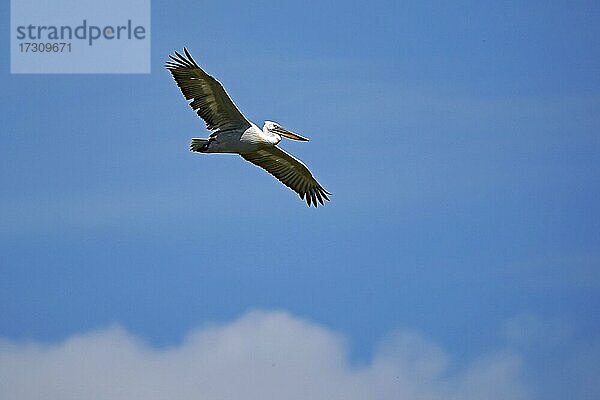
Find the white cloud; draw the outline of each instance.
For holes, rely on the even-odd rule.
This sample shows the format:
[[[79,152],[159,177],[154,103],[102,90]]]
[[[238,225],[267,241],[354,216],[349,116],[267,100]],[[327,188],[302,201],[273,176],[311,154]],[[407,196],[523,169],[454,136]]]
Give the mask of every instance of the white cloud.
[[[259,399],[314,400],[423,399],[498,399],[507,400],[528,398],[526,388],[520,379],[520,359],[512,354],[494,354],[477,359],[459,372],[449,372],[450,359],[444,351],[415,333],[396,333],[385,339],[369,365],[354,366],[349,363],[343,338],[327,329],[281,312],[252,312],[229,324],[200,329],[190,334],[181,345],[165,349],[152,348],[120,328],[115,327],[72,337],[62,343],[54,345],[0,341],[0,398],[15,400],[46,399],[150,400],[159,399]]]
[[[527,373],[527,380],[530,385],[536,388],[536,398],[543,399],[561,399],[568,398],[583,400],[600,399],[600,384],[597,378],[600,374],[600,339],[595,331],[588,331],[571,323],[563,316],[550,318],[531,313],[523,313],[507,320],[503,326],[505,335],[510,347],[519,352],[524,358],[524,368]]]

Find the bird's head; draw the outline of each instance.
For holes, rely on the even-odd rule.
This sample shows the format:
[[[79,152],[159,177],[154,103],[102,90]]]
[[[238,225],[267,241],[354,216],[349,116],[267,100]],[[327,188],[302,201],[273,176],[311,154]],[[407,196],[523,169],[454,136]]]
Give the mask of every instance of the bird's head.
[[[282,127],[282,126],[275,122],[271,121],[265,121],[263,128],[263,132],[268,133],[274,134],[280,137],[282,136],[290,139],[302,141],[308,141],[309,139],[299,135]]]

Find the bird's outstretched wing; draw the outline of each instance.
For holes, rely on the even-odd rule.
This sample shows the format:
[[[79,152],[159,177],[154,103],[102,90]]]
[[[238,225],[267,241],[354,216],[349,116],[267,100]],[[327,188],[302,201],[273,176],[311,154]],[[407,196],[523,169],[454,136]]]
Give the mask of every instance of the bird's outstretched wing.
[[[184,48],[185,57],[175,50],[175,55],[169,55],[171,61],[165,62],[165,67],[169,70],[185,98],[193,109],[205,122],[208,129],[213,131],[218,130],[247,128],[251,125],[235,105],[219,81],[209,75],[198,66],[186,48]]]
[[[266,148],[247,153],[240,154],[244,159],[264,169],[298,194],[300,198],[305,200],[310,207],[311,204],[317,207],[319,203],[323,205],[324,200],[330,201],[328,197],[331,193],[327,192],[316,180],[306,166],[300,161],[276,146]]]

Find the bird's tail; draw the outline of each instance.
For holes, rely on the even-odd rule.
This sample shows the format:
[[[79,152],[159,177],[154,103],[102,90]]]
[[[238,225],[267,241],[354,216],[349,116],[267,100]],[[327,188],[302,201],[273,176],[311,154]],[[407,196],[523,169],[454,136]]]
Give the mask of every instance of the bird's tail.
[[[209,139],[196,138],[192,138],[192,140],[190,146],[190,151],[197,152],[207,152],[205,151],[208,150]]]

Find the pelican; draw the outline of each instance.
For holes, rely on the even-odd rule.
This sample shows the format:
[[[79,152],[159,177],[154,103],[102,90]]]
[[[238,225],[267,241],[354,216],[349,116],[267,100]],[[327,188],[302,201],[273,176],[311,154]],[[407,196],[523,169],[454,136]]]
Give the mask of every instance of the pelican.
[[[265,121],[262,130],[243,115],[228,95],[221,83],[199,67],[185,47],[183,55],[176,51],[165,64],[191,107],[206,124],[206,128],[212,132],[208,138],[192,138],[190,150],[199,153],[231,153],[238,154],[247,161],[261,167],[299,195],[310,206],[323,205],[331,194],[322,187],[303,163],[277,146],[283,137],[300,141],[308,141],[309,139],[286,129],[276,122]]]

